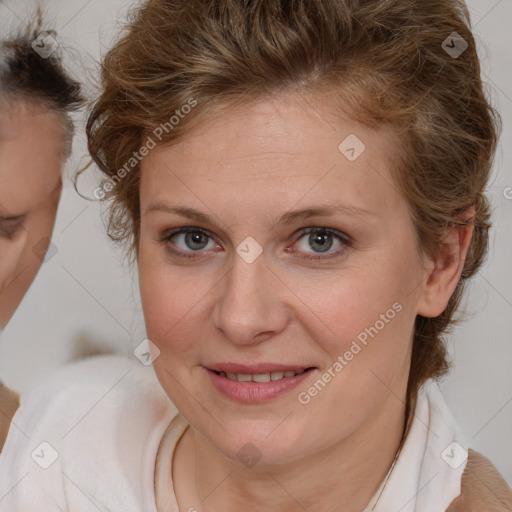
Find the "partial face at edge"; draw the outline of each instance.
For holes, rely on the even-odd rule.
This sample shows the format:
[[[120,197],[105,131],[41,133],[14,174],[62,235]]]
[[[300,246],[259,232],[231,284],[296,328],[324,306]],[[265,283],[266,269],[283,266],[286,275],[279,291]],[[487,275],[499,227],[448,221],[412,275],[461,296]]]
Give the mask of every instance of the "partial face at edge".
[[[65,142],[62,130],[62,124],[57,115],[44,108],[17,103],[5,114],[0,141],[0,327],[4,327],[12,316],[35,277],[42,263],[52,232],[61,190],[61,175]]]
[[[373,131],[353,121],[335,116],[329,103],[315,101],[315,111],[298,96],[284,96],[273,101],[266,100],[210,119],[191,135],[173,146],[155,148],[143,161],[140,194],[142,216],[139,249],[139,280],[148,336],[161,352],[153,366],[164,389],[193,427],[231,460],[248,441],[256,445],[268,464],[281,463],[329,449],[381,416],[402,406],[393,395],[405,397],[414,323],[426,274],[416,249],[416,238],[406,203],[393,186],[389,164],[394,146],[392,135],[384,131]],[[212,369],[235,363],[242,365],[283,365],[295,368],[311,368],[297,384],[269,399],[244,392],[237,398],[223,392]],[[367,148],[354,160],[360,150],[349,136],[355,135]],[[310,390],[325,374],[326,385],[316,392]]]

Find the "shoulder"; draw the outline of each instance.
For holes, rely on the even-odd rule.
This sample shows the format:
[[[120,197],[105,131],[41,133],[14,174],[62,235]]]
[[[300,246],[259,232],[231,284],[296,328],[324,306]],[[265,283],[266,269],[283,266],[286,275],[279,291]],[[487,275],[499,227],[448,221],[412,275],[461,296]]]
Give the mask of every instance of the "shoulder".
[[[29,434],[42,427],[64,429],[79,426],[73,422],[84,419],[82,415],[88,415],[97,411],[112,417],[125,414],[135,407],[149,409],[165,405],[166,398],[158,383],[152,368],[145,367],[136,360],[118,356],[102,356],[85,359],[66,366],[27,395],[22,397],[20,407],[14,418],[15,424]]]
[[[506,482],[491,462],[484,456],[478,452],[470,449],[468,453],[468,460],[461,481],[461,494],[451,504],[446,512],[480,512],[484,510],[487,512],[512,512],[512,491]]]
[[[13,508],[23,506],[27,511],[35,503],[49,499],[45,510],[58,510],[60,506],[73,506],[77,509],[90,510],[81,502],[87,494],[108,508],[112,503],[122,504],[127,511],[144,509],[145,504],[139,502],[143,487],[151,484],[142,477],[153,464],[163,432],[177,411],[161,388],[152,368],[143,366],[138,360],[114,356],[102,356],[80,361],[64,368],[21,401],[21,405],[15,416],[3,451],[0,455],[0,496],[16,485],[8,499],[12,500]],[[113,489],[121,495],[113,495]]]

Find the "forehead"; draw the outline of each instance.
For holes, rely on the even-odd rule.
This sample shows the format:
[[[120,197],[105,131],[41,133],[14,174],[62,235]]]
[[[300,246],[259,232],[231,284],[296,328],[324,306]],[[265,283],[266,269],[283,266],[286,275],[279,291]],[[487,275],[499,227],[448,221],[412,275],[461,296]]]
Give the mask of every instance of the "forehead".
[[[0,205],[5,209],[15,214],[25,212],[45,199],[59,184],[61,178],[62,160],[64,139],[61,120],[58,115],[51,112],[44,108],[29,106],[18,104],[2,113],[2,127],[0,135]]]
[[[235,201],[257,201],[256,191],[266,193],[262,199],[271,200],[275,191],[276,201],[285,191],[290,201],[296,200],[310,188],[314,188],[313,196],[328,193],[331,198],[338,198],[371,195],[370,200],[386,203],[397,199],[391,177],[391,168],[393,160],[394,137],[392,132],[383,128],[374,130],[345,116],[330,98],[306,98],[292,94],[236,107],[219,113],[205,120],[191,131],[187,137],[172,145],[158,146],[142,161],[141,202],[174,196],[186,185],[209,196],[224,196]],[[357,159],[346,158],[356,156],[364,149]],[[387,195],[383,187],[391,189]]]

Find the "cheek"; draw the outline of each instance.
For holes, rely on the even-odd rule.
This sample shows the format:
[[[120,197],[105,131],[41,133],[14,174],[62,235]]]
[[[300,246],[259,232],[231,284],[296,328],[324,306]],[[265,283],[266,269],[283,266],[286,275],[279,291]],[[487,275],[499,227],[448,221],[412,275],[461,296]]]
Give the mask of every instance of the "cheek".
[[[300,405],[300,410],[315,422],[314,418],[324,418],[327,414],[331,419],[327,426],[324,420],[318,420],[317,428],[325,433],[326,439],[333,440],[342,434],[349,435],[354,426],[361,424],[393,395],[402,396],[408,375],[412,331],[415,317],[414,309],[404,296],[402,283],[395,281],[396,286],[390,286],[385,273],[372,275],[367,272],[366,276],[353,274],[349,279],[338,282],[338,292],[326,295],[319,310],[322,322],[312,320],[308,327],[311,333],[317,329],[326,335],[315,339],[327,354],[326,363],[315,381],[297,390],[297,399]],[[328,324],[328,331],[324,324]]]
[[[402,262],[390,252],[388,256],[381,254],[378,265],[366,260],[364,264],[352,266],[330,282],[315,289],[302,288],[300,295],[307,298],[307,304],[316,315],[309,313],[310,321],[308,327],[310,333],[328,356],[324,373],[330,369],[335,376],[325,375],[333,394],[325,394],[326,402],[333,401],[329,406],[334,406],[338,400],[348,400],[344,405],[349,408],[363,400],[372,402],[372,396],[381,388],[392,387],[398,376],[407,371],[415,316],[413,286],[413,276],[417,274],[413,264]]]
[[[314,288],[297,286],[295,290],[300,290],[297,295],[304,298],[304,318],[309,316],[316,332],[322,337],[325,350],[334,358],[350,348],[352,340],[358,339],[363,343],[370,336],[369,331],[379,337],[385,337],[386,332],[393,330],[396,326],[397,309],[402,309],[404,297],[401,282],[387,278],[389,274],[380,269],[374,273],[368,266],[363,269],[351,269],[342,275]]]
[[[192,345],[192,340],[197,339],[196,331],[202,326],[199,318],[204,307],[202,300],[208,290],[208,285],[202,279],[189,277],[190,272],[180,271],[179,267],[172,268],[169,263],[156,257],[152,257],[142,246],[139,255],[139,280],[141,297],[148,338],[159,347],[164,357],[170,353],[175,357]]]

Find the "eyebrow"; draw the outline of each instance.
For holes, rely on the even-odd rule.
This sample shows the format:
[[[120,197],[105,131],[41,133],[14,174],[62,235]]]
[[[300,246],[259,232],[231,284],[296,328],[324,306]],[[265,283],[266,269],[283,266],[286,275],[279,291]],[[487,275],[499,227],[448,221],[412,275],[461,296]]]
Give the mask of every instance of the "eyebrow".
[[[337,214],[342,214],[350,216],[360,217],[377,216],[377,212],[351,205],[325,205],[327,206],[307,208],[300,210],[289,211],[282,215],[278,220],[273,222],[271,228],[274,229],[280,226],[287,225],[313,217],[325,217]],[[159,211],[184,217],[206,224],[214,225],[214,219],[207,214],[189,207],[179,206],[171,206],[160,202],[150,205],[146,210],[146,214],[155,211]]]

